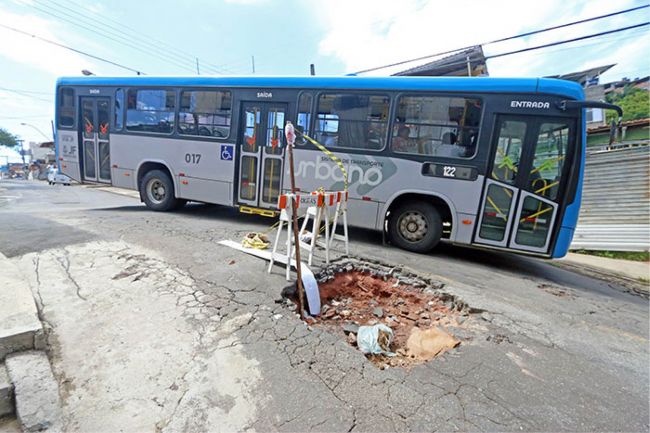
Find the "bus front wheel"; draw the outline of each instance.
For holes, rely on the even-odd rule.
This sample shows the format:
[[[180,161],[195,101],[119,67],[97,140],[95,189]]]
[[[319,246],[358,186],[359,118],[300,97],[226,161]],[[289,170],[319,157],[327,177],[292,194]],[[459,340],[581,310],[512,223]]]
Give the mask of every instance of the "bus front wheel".
[[[140,184],[140,189],[143,200],[150,209],[157,211],[166,211],[178,208],[183,201],[176,199],[174,192],[174,186],[172,181],[168,174],[160,170],[151,170],[144,175]]]
[[[442,234],[442,220],[438,211],[435,206],[429,203],[418,201],[405,203],[399,206],[391,213],[388,226],[388,230],[391,241],[399,247],[403,249],[419,253],[425,253],[430,251],[437,245],[441,238]]]

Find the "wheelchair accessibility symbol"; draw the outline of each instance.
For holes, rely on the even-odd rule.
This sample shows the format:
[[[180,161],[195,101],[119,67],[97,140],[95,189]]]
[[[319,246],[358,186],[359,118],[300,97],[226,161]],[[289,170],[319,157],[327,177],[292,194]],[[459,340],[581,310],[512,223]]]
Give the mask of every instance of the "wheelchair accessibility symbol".
[[[221,160],[233,160],[234,152],[233,146],[229,145],[221,145]]]

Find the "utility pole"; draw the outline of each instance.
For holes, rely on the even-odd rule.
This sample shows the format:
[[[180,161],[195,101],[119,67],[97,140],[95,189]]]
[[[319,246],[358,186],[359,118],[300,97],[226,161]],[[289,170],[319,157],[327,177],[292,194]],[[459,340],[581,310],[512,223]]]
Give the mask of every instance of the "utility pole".
[[[199,64],[199,60],[197,56],[196,61],[196,67],[197,75],[200,75]]]
[[[310,64],[310,74],[311,76],[315,76],[315,66],[312,62],[312,64]]]
[[[255,62],[254,55],[251,56],[252,64],[252,74],[255,74]]]

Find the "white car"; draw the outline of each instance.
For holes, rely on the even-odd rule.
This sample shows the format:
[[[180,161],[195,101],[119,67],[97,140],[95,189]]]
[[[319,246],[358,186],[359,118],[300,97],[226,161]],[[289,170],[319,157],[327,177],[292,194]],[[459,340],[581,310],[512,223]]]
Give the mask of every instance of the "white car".
[[[71,184],[71,179],[64,174],[58,172],[57,168],[52,168],[48,171],[47,180],[50,185],[58,184],[62,184],[68,186]]]

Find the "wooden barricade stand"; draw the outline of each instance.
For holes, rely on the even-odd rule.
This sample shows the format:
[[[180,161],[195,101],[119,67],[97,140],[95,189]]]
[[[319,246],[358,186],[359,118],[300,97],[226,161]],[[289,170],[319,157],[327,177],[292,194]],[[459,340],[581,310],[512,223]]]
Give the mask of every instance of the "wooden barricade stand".
[[[294,197],[297,204],[296,213],[301,209],[306,209],[303,222],[299,235],[305,233],[308,223],[312,219],[312,227],[309,242],[299,241],[301,247],[309,251],[308,265],[312,266],[313,255],[317,245],[323,246],[325,250],[325,260],[329,265],[329,250],[334,239],[344,241],[346,254],[349,254],[347,219],[347,203],[348,193],[339,191],[331,192],[318,191],[310,194],[284,194],[280,196],[278,206],[281,210],[280,221],[273,248],[268,270],[269,274],[275,261],[287,263],[286,277],[289,281],[289,273],[293,256],[293,250],[291,240],[293,234],[290,229],[291,217],[291,204]],[[281,234],[285,227],[287,231],[286,254],[280,253],[278,249],[281,241]],[[317,243],[320,236],[321,222],[325,222],[325,235],[322,243]],[[343,227],[343,235],[336,234],[336,228],[339,221]],[[331,209],[336,209],[331,229],[329,215]]]

